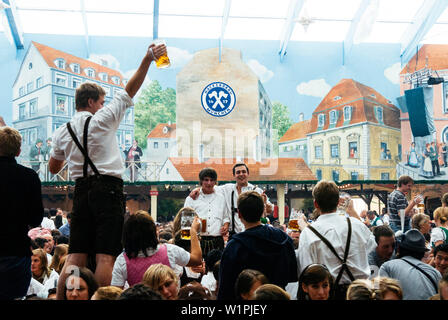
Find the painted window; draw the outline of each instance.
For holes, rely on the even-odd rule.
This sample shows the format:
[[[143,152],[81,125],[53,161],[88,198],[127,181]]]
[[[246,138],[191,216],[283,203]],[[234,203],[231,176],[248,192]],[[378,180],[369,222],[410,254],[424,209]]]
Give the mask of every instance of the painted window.
[[[339,144],[331,144],[330,147],[330,152],[331,158],[339,158]]]
[[[318,159],[323,159],[323,157],[322,146],[315,146],[315,158]]]
[[[66,76],[62,74],[56,74],[55,79],[56,85],[63,86],[67,85],[66,84]]]
[[[34,115],[37,114],[37,99],[34,99],[30,101],[30,106],[29,104],[30,111],[30,115]]]
[[[349,142],[349,158],[358,158],[358,142]]]
[[[318,125],[319,127],[323,127],[325,124],[325,114],[319,114],[318,117]]]
[[[29,82],[28,84],[27,82],[27,93],[29,93],[33,91],[34,89],[34,84],[33,82]]]
[[[346,121],[350,121],[351,119],[352,111],[352,107],[350,106],[345,106],[343,112],[344,110],[344,122]]]
[[[61,58],[57,59],[54,62],[57,68],[61,69],[65,69],[65,60]]]
[[[67,114],[68,108],[68,104],[67,106],[68,101],[67,96],[57,95],[56,98],[56,104],[55,113],[58,114]]]
[[[379,106],[375,106],[375,115],[379,123],[383,123],[383,108]]]
[[[72,64],[72,68],[73,72],[79,74],[80,72],[80,68],[79,64]]]
[[[329,123],[332,124],[336,124],[337,120],[338,113],[337,110],[332,110],[331,112],[330,110],[329,117]]]
[[[81,84],[82,80],[81,82],[81,79],[77,78],[73,78],[72,81],[72,86],[74,89],[78,88]]]
[[[19,105],[19,120],[22,120],[26,118],[26,104],[24,103]]]
[[[339,171],[337,170],[332,170],[332,180],[335,181],[339,181]]]
[[[317,180],[321,180],[322,178],[322,171],[321,169],[317,169],[316,172],[316,176]]]
[[[40,88],[40,86],[41,88],[43,84],[43,80],[42,77],[40,77],[36,79],[36,89]]]

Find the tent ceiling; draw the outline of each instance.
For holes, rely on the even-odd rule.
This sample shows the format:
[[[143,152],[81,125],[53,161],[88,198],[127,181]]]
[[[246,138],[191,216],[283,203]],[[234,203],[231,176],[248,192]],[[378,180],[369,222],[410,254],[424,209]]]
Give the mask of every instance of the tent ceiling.
[[[158,27],[158,36],[166,38],[204,38],[219,39],[224,26],[223,39],[282,40],[282,33],[288,18],[288,12],[295,2],[303,2],[303,5],[295,6],[300,10],[296,16],[289,41],[309,41],[342,42],[347,39],[347,35],[360,7],[365,10],[356,25],[355,35],[350,39],[354,44],[363,42],[382,43],[402,43],[409,28],[415,22],[418,12],[435,1],[446,2],[447,0],[277,0],[147,0],[38,0],[0,0],[0,2],[15,4],[23,33],[39,33],[50,34],[122,36],[153,37],[153,26]],[[443,11],[420,41],[420,43],[448,43],[448,9],[444,7]],[[231,2],[227,23],[223,23],[226,1]],[[159,19],[154,22],[154,2],[159,4]],[[0,27],[0,31],[7,31],[7,24],[3,23]]]

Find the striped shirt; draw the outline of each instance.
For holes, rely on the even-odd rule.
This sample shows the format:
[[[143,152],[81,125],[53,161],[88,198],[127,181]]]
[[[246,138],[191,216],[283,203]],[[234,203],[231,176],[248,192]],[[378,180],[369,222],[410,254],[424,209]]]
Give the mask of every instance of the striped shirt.
[[[387,202],[389,210],[390,219],[390,223],[393,223],[401,227],[401,222],[399,214],[398,214],[400,209],[406,209],[408,205],[408,202],[405,196],[402,192],[397,189],[393,191],[393,192],[389,194]],[[405,226],[410,224],[409,223],[410,218],[409,216],[405,216],[405,221],[404,219]]]

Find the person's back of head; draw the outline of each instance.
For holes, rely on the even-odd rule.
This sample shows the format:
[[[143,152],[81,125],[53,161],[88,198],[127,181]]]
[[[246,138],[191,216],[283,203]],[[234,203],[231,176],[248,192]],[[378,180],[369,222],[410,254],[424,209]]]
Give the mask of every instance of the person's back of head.
[[[105,96],[106,92],[102,87],[97,84],[91,82],[87,82],[82,84],[76,89],[75,96],[75,107],[77,111],[83,110],[89,106],[88,103],[89,99],[93,99],[96,103],[101,96]]]
[[[237,299],[250,300],[252,296],[255,289],[264,284],[268,283],[267,277],[261,272],[257,270],[251,269],[245,269],[239,274],[236,280],[235,285],[235,295]]]
[[[380,239],[380,237],[392,237],[395,235],[392,229],[387,225],[379,225],[381,226],[377,226],[372,229],[372,232],[375,238],[376,243],[378,244]]]
[[[238,210],[241,215],[246,222],[253,223],[259,221],[263,213],[264,209],[264,204],[263,199],[259,193],[255,191],[248,191],[240,194],[238,198],[237,203]]]
[[[92,295],[91,300],[117,300],[123,292],[123,289],[119,288],[115,286],[104,286],[106,287],[101,287],[97,289],[93,296]]]
[[[441,199],[442,205],[443,206],[448,207],[448,192],[444,194],[443,195]]]
[[[381,278],[376,278],[372,281],[379,284],[379,289],[382,301],[383,300],[402,300],[403,298],[403,293],[402,289],[398,280],[392,278],[384,277],[379,277]]]
[[[339,202],[339,190],[337,186],[333,181],[321,180],[314,187],[312,191],[312,195],[316,204],[318,205],[320,213],[329,213],[335,211]]]
[[[434,211],[433,216],[435,221],[440,220],[440,222],[442,225],[446,223],[448,220],[448,207],[439,207]]]
[[[374,289],[371,281],[366,279],[356,279],[348,287],[346,296],[346,300],[380,300],[381,298],[379,291]]]
[[[146,211],[140,210],[129,217],[123,227],[122,241],[125,253],[131,259],[137,257],[139,252],[142,251],[146,256],[146,249],[151,248],[156,249],[158,244],[156,226],[151,216]]]
[[[215,298],[208,288],[206,288],[196,281],[193,281],[186,284],[180,288],[178,295],[177,300],[215,300]]]
[[[253,296],[253,300],[291,300],[290,296],[285,290],[278,286],[273,284],[266,284],[262,285],[256,289]]]
[[[2,126],[4,127],[0,127],[0,156],[5,157],[13,158],[19,156],[21,148],[22,137],[19,132],[15,129],[7,126]]]
[[[157,292],[153,290],[147,286],[141,283],[139,283],[123,291],[117,299],[118,300],[163,300],[162,296]]]

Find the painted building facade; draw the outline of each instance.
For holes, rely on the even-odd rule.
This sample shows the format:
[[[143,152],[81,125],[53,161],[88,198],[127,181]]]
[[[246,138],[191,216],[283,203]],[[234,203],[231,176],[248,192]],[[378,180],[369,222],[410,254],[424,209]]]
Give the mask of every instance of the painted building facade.
[[[117,92],[124,90],[126,82],[120,72],[99,64],[72,55],[36,42],[32,42],[24,58],[16,79],[13,85],[13,126],[22,134],[22,157],[27,160],[28,150],[39,139],[44,141],[51,136],[58,127],[69,121],[75,112],[75,89],[85,82],[94,82],[103,87],[106,92],[105,104],[109,103]],[[123,120],[117,132],[117,137],[119,144],[128,147],[132,144],[134,133],[134,111],[132,106],[127,111]]]
[[[177,75],[176,80],[176,106],[177,144],[179,157],[189,157],[201,159],[214,158],[250,158],[258,160],[269,158],[273,156],[271,131],[272,125],[272,105],[267,94],[258,78],[248,65],[242,61],[241,52],[233,49],[223,48],[220,62],[218,48],[213,48],[196,52],[193,57]]]
[[[399,114],[399,109],[375,90],[352,79],[343,79],[332,88],[313,112],[310,131],[307,136],[308,142],[308,164],[317,178],[337,181],[350,180],[387,180],[396,178],[396,164],[401,160],[402,154]]]

